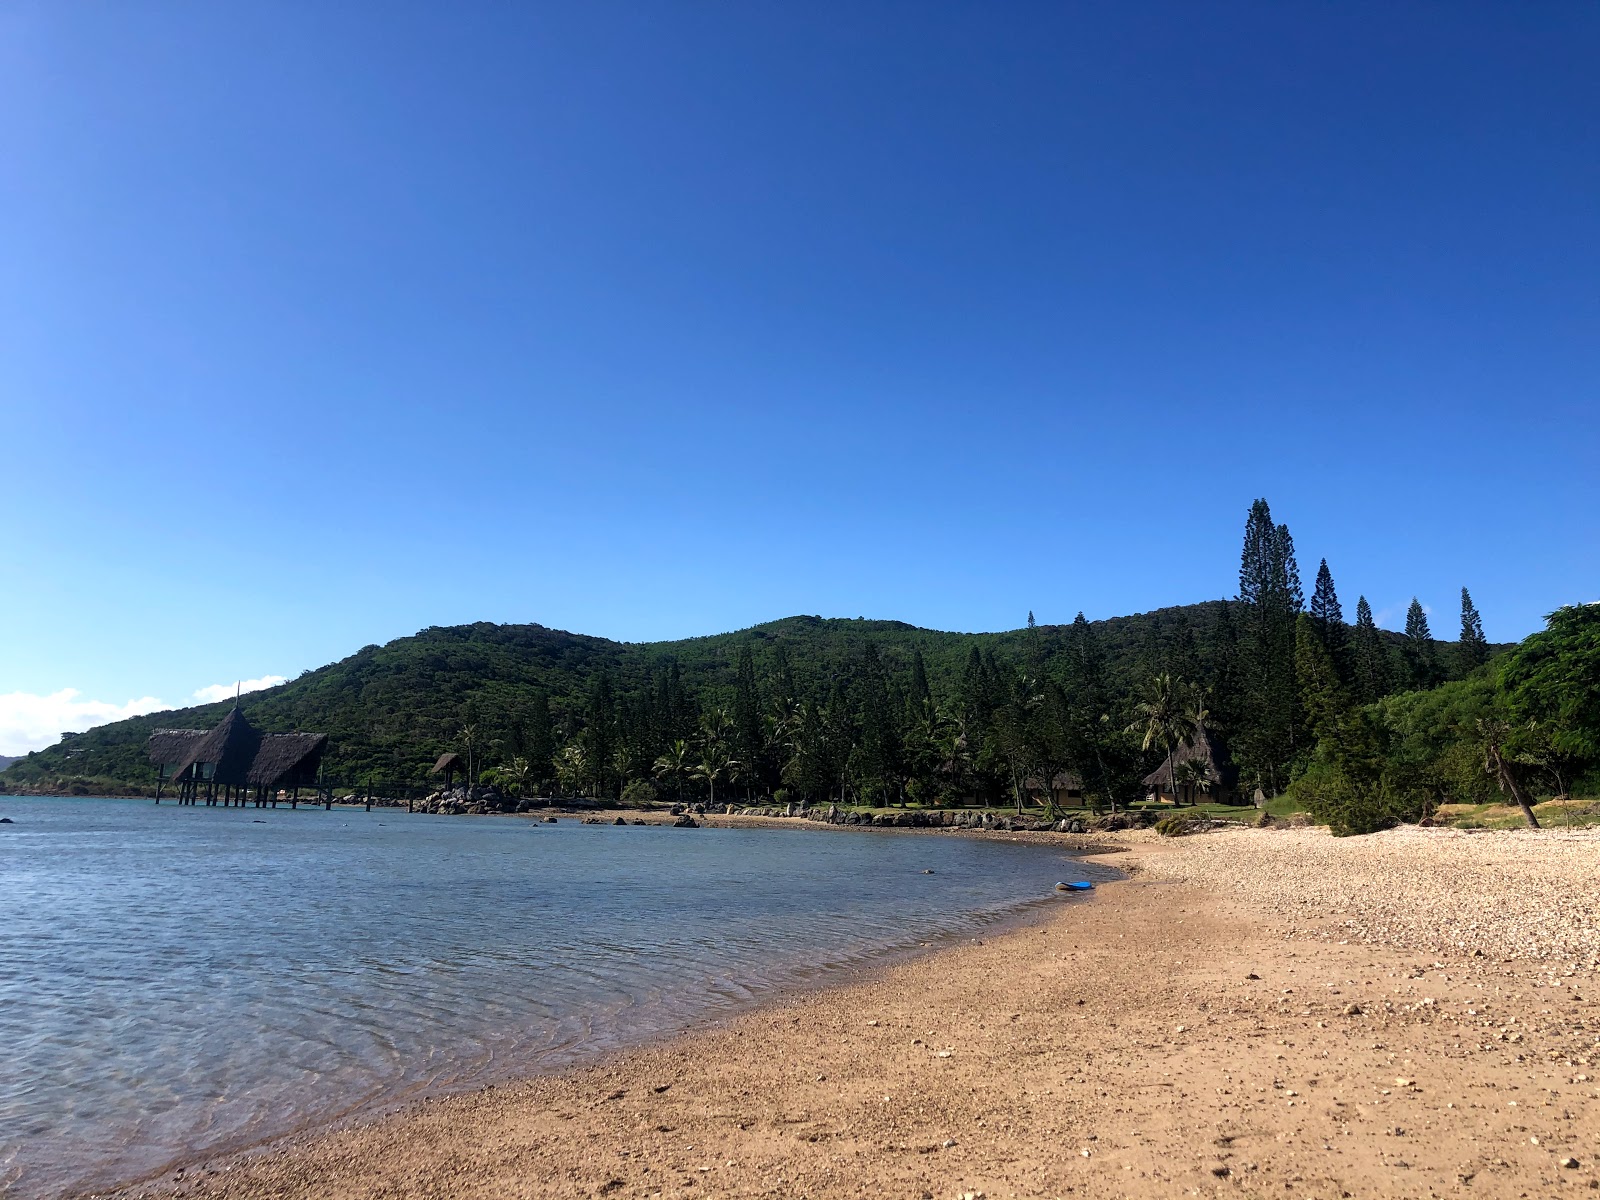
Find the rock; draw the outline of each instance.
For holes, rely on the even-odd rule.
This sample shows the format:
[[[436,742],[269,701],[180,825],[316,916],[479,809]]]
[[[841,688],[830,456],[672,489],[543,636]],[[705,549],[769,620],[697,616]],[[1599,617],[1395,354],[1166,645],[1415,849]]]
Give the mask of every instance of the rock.
[[[1579,1161],[1572,1157],[1566,1157],[1560,1160],[1559,1165],[1565,1169],[1577,1169],[1580,1165]]]
[[[673,824],[673,828],[700,828],[699,823],[687,813],[683,813]]]
[[[554,816],[546,816],[542,818],[542,823],[557,823],[558,819]]]
[[[616,826],[626,826],[628,823],[626,819],[620,816],[619,816],[611,823]]]
[[[1361,1015],[1362,1011],[1361,1007],[1355,1003],[1349,1003],[1342,1010],[1342,1015],[1350,1016]]]

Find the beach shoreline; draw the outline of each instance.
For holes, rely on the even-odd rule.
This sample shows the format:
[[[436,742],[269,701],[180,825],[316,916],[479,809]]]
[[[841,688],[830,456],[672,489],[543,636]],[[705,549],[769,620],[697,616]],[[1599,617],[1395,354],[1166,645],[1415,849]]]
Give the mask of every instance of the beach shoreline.
[[[1591,886],[1600,841],[1588,836],[1546,840],[1408,830],[1341,842],[1319,834],[1243,831],[1176,840],[1122,834],[1108,861],[1130,877],[1100,888],[1091,902],[1051,908],[998,936],[980,936],[816,992],[784,996],[694,1032],[610,1054],[580,1069],[409,1105],[123,1188],[116,1197],[673,1196],[1148,1196],[1176,1194],[1501,1195],[1595,1187],[1600,1106],[1600,1010],[1584,955],[1594,936],[1592,912],[1566,912],[1567,926],[1520,952],[1525,911],[1510,903],[1503,943],[1495,942],[1495,896],[1473,896],[1478,941],[1464,942],[1453,920],[1362,926],[1374,886],[1403,864],[1416,881],[1502,876],[1534,851],[1539,862],[1516,887]],[[1314,920],[1292,900],[1316,863],[1349,903]],[[1244,870],[1265,882],[1234,890],[1221,881]]]

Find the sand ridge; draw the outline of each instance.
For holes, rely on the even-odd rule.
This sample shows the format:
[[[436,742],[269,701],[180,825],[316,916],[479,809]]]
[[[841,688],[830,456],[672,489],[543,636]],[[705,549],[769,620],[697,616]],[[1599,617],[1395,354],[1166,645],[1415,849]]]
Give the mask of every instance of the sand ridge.
[[[1583,1194],[1600,1186],[1600,1015],[1592,972],[1577,962],[1500,956],[1427,936],[1428,921],[1369,943],[1347,923],[1388,872],[1429,875],[1442,896],[1478,905],[1491,924],[1495,898],[1451,892],[1463,856],[1514,885],[1519,843],[1490,835],[1457,853],[1425,831],[1338,841],[1319,834],[1249,831],[1162,842],[1136,834],[1110,862],[1134,869],[1130,881],[1102,886],[1090,903],[1062,902],[1030,925],[889,968],[856,984],[777,1003],[701,1032],[618,1055],[581,1071],[436,1101],[259,1153],[197,1166],[121,1195],[233,1197],[795,1197],[1492,1196]],[[1352,898],[1343,913],[1299,906],[1296,872],[1311,882],[1319,871]],[[1593,840],[1567,864],[1583,880],[1600,853]],[[1595,914],[1571,914],[1576,946]]]

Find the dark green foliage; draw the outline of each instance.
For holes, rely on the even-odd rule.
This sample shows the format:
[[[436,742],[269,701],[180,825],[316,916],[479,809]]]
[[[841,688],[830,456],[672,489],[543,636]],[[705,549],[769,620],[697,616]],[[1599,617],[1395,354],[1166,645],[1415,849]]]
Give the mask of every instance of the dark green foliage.
[[[1348,687],[1352,680],[1354,669],[1350,632],[1344,621],[1342,610],[1328,564],[1324,557],[1320,563],[1309,611],[1317,634],[1342,682]]]
[[[1464,718],[1431,712],[1423,700],[1364,710],[1389,690],[1391,644],[1418,642],[1377,630],[1363,598],[1351,637],[1324,561],[1306,617],[1291,537],[1258,500],[1247,522],[1239,598],[1091,623],[1080,613],[1070,627],[1038,625],[997,635],[944,633],[897,623],[795,617],[734,633],[671,643],[628,645],[526,625],[433,628],[353,656],[245,700],[251,719],[266,731],[311,730],[330,734],[327,775],[332,781],[423,784],[438,753],[453,749],[518,789],[605,797],[657,795],[724,800],[784,794],[802,803],[1056,803],[1056,777],[1075,774],[1091,804],[1115,807],[1141,798],[1143,777],[1192,729],[1197,710],[1231,745],[1251,784],[1278,791],[1309,766],[1338,773],[1359,794],[1432,799],[1483,791],[1482,744],[1466,737]],[[1513,768],[1558,781],[1596,761],[1600,734],[1576,721],[1561,680],[1532,659],[1519,659],[1519,718],[1495,714],[1496,742]],[[5,781],[98,778],[148,784],[143,742],[154,727],[209,728],[225,713],[226,704],[136,718],[74,736],[11,767]],[[1148,739],[1150,680],[1165,677],[1170,700],[1156,736]],[[1348,642],[1349,669],[1341,669],[1341,639]]]
[[[1395,791],[1383,778],[1368,784],[1325,764],[1315,764],[1296,781],[1290,793],[1319,822],[1328,825],[1335,837],[1375,833],[1402,823],[1414,822],[1421,817],[1421,809],[1414,797]]]
[[[1435,644],[1424,609],[1417,598],[1413,597],[1408,608],[1405,629],[1404,657],[1411,687],[1416,688],[1429,688],[1438,683],[1441,677]]]
[[[1300,740],[1301,719],[1295,675],[1295,620],[1304,604],[1292,540],[1286,525],[1275,525],[1265,499],[1255,501],[1248,516],[1241,559],[1239,600],[1244,613],[1240,640],[1242,672],[1242,729],[1234,741],[1242,769],[1271,795],[1288,783]]]
[[[1363,704],[1374,703],[1390,691],[1392,674],[1391,657],[1381,634],[1375,624],[1370,606],[1362,595],[1358,599],[1356,624],[1352,640],[1352,653],[1353,667],[1352,690],[1357,701]]]
[[[1463,587],[1461,591],[1461,630],[1457,648],[1457,657],[1460,675],[1467,675],[1485,663],[1489,656],[1489,648],[1480,616],[1473,603],[1468,589]]]
[[[1525,753],[1538,753],[1543,746],[1549,754],[1564,759],[1567,773],[1600,767],[1600,604],[1563,607],[1547,617],[1547,629],[1524,640],[1498,667],[1498,684],[1505,694],[1507,714],[1518,728],[1513,747]]]

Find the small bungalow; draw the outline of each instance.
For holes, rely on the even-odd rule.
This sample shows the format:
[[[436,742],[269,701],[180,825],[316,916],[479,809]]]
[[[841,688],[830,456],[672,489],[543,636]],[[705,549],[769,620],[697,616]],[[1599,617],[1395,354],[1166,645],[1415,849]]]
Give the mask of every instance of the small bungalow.
[[[1181,744],[1158,766],[1143,778],[1151,799],[1163,802],[1197,804],[1202,798],[1227,802],[1237,799],[1239,773],[1219,736],[1197,723],[1189,741]]]
[[[297,798],[299,788],[317,785],[328,736],[308,733],[262,734],[249,724],[237,704],[213,730],[156,729],[146,743],[149,761],[158,767],[157,804],[165,784],[177,784],[180,803],[195,804],[203,792],[206,805],[237,803],[242,806],[250,798],[259,805],[275,798],[278,789],[288,789]]]
[[[1024,782],[1028,801],[1047,807],[1084,806],[1085,800],[1081,777],[1073,772],[1061,772],[1052,777],[1047,788],[1038,777],[1030,777]]]

